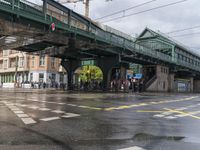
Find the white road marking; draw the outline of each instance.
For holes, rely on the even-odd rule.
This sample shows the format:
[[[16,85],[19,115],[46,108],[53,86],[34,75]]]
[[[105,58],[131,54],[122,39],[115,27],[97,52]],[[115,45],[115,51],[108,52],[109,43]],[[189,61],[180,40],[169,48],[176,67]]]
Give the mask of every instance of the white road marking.
[[[84,108],[88,108],[88,106],[85,106],[81,105],[77,107]]]
[[[195,105],[190,105],[192,106],[188,106],[188,108],[193,108],[197,106]]]
[[[37,122],[31,118],[26,114],[22,111],[16,106],[12,103],[5,103],[9,109],[19,117],[22,121],[23,122],[25,123],[23,124],[32,124]]]
[[[32,124],[37,122],[31,118],[21,118],[22,121],[26,124]]]
[[[120,149],[117,150],[146,150],[142,148],[137,146],[135,146],[133,147],[126,148]]]
[[[18,108],[9,108],[13,111],[20,111],[20,109]]]
[[[168,116],[163,118],[170,119],[176,119],[177,117],[172,116]]]
[[[52,109],[47,108],[39,108],[39,110],[44,111],[48,111]]]
[[[164,117],[166,115],[156,114],[158,115],[154,115],[154,117]]]
[[[19,106],[23,107],[27,107],[29,105],[23,104]]]
[[[67,118],[76,117],[81,116],[79,114],[69,113],[64,113],[66,114],[60,117]]]
[[[76,106],[78,105],[72,104],[68,104],[67,105],[72,106]]]
[[[58,103],[56,104],[65,105],[65,103],[64,103]]]
[[[16,114],[23,114],[25,112],[21,111],[12,111]]]
[[[8,106],[14,106],[14,104],[10,103],[5,104]]]
[[[27,118],[30,117],[26,114],[15,114],[20,118]]]
[[[182,107],[177,109],[175,110],[185,110],[189,108],[186,107]]]
[[[60,117],[50,117],[41,119],[39,120],[45,121],[49,121],[61,119]]]
[[[34,106],[29,106],[28,108],[32,109],[36,109],[35,110],[39,108],[40,107]]]
[[[166,112],[162,113],[162,115],[170,115],[174,113],[172,112]]]
[[[52,112],[60,114],[65,113],[65,111],[57,110],[52,110],[54,111],[50,111]]]

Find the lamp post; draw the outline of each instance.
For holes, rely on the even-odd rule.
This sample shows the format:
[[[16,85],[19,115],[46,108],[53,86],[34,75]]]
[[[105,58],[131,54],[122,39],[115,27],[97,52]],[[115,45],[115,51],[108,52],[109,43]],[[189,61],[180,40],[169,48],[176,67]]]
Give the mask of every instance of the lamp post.
[[[16,56],[15,67],[15,88],[17,84],[17,76],[18,68],[19,56]]]

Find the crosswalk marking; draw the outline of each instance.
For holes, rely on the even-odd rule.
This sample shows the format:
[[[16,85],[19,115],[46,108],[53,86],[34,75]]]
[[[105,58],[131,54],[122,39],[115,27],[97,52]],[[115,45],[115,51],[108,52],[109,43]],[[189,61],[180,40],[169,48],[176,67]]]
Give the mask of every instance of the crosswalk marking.
[[[15,114],[20,118],[25,118],[30,117],[26,114]]]
[[[33,124],[37,122],[34,120],[22,111],[14,104],[9,102],[8,104],[8,102],[4,102],[4,103],[11,111],[17,115],[17,117],[19,117],[24,124]]]
[[[18,111],[12,111],[16,114],[23,114],[24,112],[20,110]]]
[[[31,118],[21,118],[22,121],[26,124],[33,124],[37,122]]]

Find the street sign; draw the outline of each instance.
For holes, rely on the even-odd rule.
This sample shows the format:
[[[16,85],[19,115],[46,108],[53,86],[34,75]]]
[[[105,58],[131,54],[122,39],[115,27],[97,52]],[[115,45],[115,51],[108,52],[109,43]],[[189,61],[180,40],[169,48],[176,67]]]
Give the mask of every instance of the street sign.
[[[137,79],[141,79],[142,78],[142,74],[135,74],[134,78]]]

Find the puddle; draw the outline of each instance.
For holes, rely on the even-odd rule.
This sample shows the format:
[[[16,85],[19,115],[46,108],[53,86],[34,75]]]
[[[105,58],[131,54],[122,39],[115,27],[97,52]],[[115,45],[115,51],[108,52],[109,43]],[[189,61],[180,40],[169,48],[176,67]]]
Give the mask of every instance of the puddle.
[[[133,138],[133,140],[137,141],[141,141],[154,140],[163,140],[178,141],[182,140],[186,137],[176,136],[158,136],[151,134],[141,133],[137,133],[139,134],[135,134]]]

